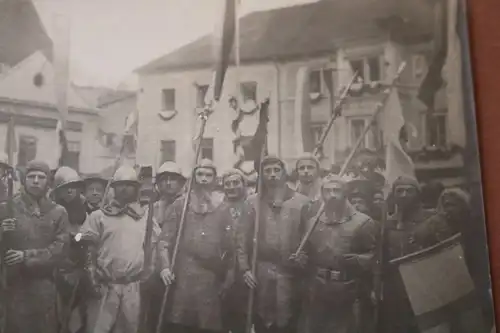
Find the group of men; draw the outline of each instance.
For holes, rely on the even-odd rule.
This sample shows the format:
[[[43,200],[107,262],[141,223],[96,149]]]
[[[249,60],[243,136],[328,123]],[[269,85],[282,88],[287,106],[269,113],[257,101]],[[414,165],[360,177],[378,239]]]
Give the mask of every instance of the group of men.
[[[50,168],[42,162],[30,161],[23,176],[21,191],[14,196],[11,215],[6,209],[1,223],[4,273],[7,287],[3,289],[4,325],[7,333],[62,332],[126,333],[155,332],[160,320],[162,332],[183,333],[229,332],[242,333],[246,330],[250,292],[254,295],[251,309],[253,329],[258,333],[413,333],[420,332],[408,298],[399,276],[384,275],[384,263],[436,244],[458,233],[464,233],[463,247],[479,295],[489,287],[482,280],[483,272],[474,272],[474,240],[469,240],[464,232],[470,223],[470,198],[466,192],[457,188],[443,190],[436,209],[423,209],[419,183],[415,179],[402,177],[393,184],[388,202],[382,190],[370,178],[350,180],[335,174],[319,178],[320,166],[316,158],[308,155],[297,160],[298,184],[289,184],[284,160],[269,155],[261,161],[261,187],[258,194],[250,191],[244,175],[239,170],[231,170],[221,175],[210,160],[202,160],[192,171],[192,190],[187,201],[186,178],[174,162],[167,162],[159,168],[154,183],[159,196],[152,212],[139,202],[140,183],[134,168],[120,167],[110,181],[99,177],[80,179],[76,171],[62,166],[51,180]],[[148,221],[152,222],[152,238],[145,242]],[[312,229],[301,251],[297,251],[302,239]],[[149,263],[145,261],[145,252],[153,254]],[[222,181],[222,192],[217,189],[218,176]],[[110,187],[113,197],[103,201]],[[79,317],[79,325],[70,324]]]

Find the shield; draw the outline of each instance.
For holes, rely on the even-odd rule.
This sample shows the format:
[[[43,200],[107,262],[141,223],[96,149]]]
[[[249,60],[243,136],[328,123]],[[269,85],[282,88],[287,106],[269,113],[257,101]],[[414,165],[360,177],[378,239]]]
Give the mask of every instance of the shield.
[[[463,249],[460,240],[461,238],[459,234],[434,246],[401,258],[394,259],[390,262],[399,273],[401,277],[419,327],[422,333],[481,332],[487,332],[483,319],[481,308],[477,299],[474,283],[466,265]]]

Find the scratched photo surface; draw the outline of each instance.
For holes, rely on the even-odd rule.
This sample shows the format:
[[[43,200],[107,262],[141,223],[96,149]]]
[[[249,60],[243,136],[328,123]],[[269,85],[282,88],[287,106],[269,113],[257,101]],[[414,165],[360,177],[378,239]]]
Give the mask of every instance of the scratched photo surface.
[[[470,61],[465,0],[0,0],[0,333],[495,333]]]

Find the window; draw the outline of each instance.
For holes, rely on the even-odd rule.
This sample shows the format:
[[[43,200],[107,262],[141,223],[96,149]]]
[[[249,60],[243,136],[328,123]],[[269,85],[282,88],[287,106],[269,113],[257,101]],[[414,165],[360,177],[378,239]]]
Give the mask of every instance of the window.
[[[365,127],[365,119],[351,119],[350,122],[350,129],[349,127],[350,133],[350,147],[353,148],[359,139],[363,134]],[[365,135],[365,140],[362,141],[360,146],[358,148],[362,149],[366,147],[366,137]]]
[[[447,131],[446,126],[447,128],[446,113],[437,113],[439,114],[434,114],[430,116],[431,118],[428,124],[430,126],[428,134],[428,140],[429,140],[428,144],[431,146],[442,147],[446,146],[447,142]]]
[[[358,76],[364,79],[365,79],[364,65],[364,61],[362,60],[351,60],[350,63],[353,74],[357,72]]]
[[[197,95],[196,106],[197,108],[201,108],[205,107],[205,101],[207,92],[209,88],[209,86],[207,85],[197,85]]]
[[[257,83],[255,82],[242,82],[240,85],[240,90],[243,101],[243,102],[252,101],[257,101]]]
[[[350,60],[350,64],[353,72],[357,72],[360,77],[366,82],[376,82],[382,79],[381,56],[372,56],[374,57],[369,57]]]
[[[310,79],[310,93],[321,93],[322,89],[322,82],[321,75],[322,71],[320,70],[310,71],[309,81]]]
[[[318,144],[320,140],[324,130],[325,124],[321,123],[317,123],[315,124],[311,124],[310,131],[311,131],[311,135],[314,141],[314,144]]]
[[[68,141],[67,146],[68,144],[68,158],[67,160],[68,166],[72,168],[77,171],[79,170],[79,159],[81,147],[80,142],[76,141]]]
[[[134,135],[128,134],[124,136],[123,140],[124,150],[125,154],[134,154],[135,152],[135,139]]]
[[[176,98],[175,89],[163,89],[162,92],[162,110],[167,111],[171,111],[176,110]]]
[[[169,161],[171,162],[175,162],[176,158],[176,141],[174,140],[162,140],[161,143],[161,159],[162,163]]]
[[[413,78],[416,80],[421,79],[423,75],[425,70],[426,63],[425,58],[423,55],[414,55],[412,58],[412,66]]]
[[[36,158],[37,150],[37,141],[36,137],[31,136],[21,135],[19,139],[18,166],[26,166],[28,162]]]
[[[214,153],[214,145],[213,138],[203,138],[201,142],[201,150],[200,154],[202,159],[209,159],[213,161]]]

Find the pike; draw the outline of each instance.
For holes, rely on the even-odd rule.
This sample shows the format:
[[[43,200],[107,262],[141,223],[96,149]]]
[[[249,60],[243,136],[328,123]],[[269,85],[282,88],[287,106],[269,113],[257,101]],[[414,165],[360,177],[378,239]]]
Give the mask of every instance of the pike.
[[[194,167],[188,182],[187,193],[184,202],[180,222],[178,226],[174,248],[170,263],[170,268],[172,272],[174,272],[180,244],[187,216],[187,210],[189,206],[194,180]],[[211,106],[207,106],[199,115],[201,120],[201,124],[197,139],[194,163],[195,167],[198,162],[199,157],[201,150],[201,145],[207,122],[209,116],[212,111]],[[161,333],[163,324],[163,320],[165,312],[170,286],[167,285],[163,296],[160,313],[155,333]]]
[[[366,135],[371,128],[375,123],[378,116],[385,106],[388,99],[392,90],[403,71],[406,66],[406,62],[403,62],[398,69],[398,70],[387,89],[386,88],[385,95],[383,101],[379,103],[369,122],[365,127],[361,135],[356,142],[349,155],[343,165],[339,174],[342,177],[346,172],[362,142],[365,140]],[[323,202],[317,214],[313,217],[314,221],[311,225],[302,239],[294,255],[298,256],[303,250],[306,244],[316,227],[319,222],[319,218],[323,213],[326,208]]]
[[[327,125],[313,151],[313,155],[317,155],[321,151],[323,146],[330,131],[335,121],[341,114],[342,107],[345,103],[348,95],[355,80],[357,78],[358,72],[356,71],[351,78],[348,84],[343,91],[341,96],[332,109],[332,116],[329,121]],[[333,91],[332,93],[332,99],[333,97]]]

